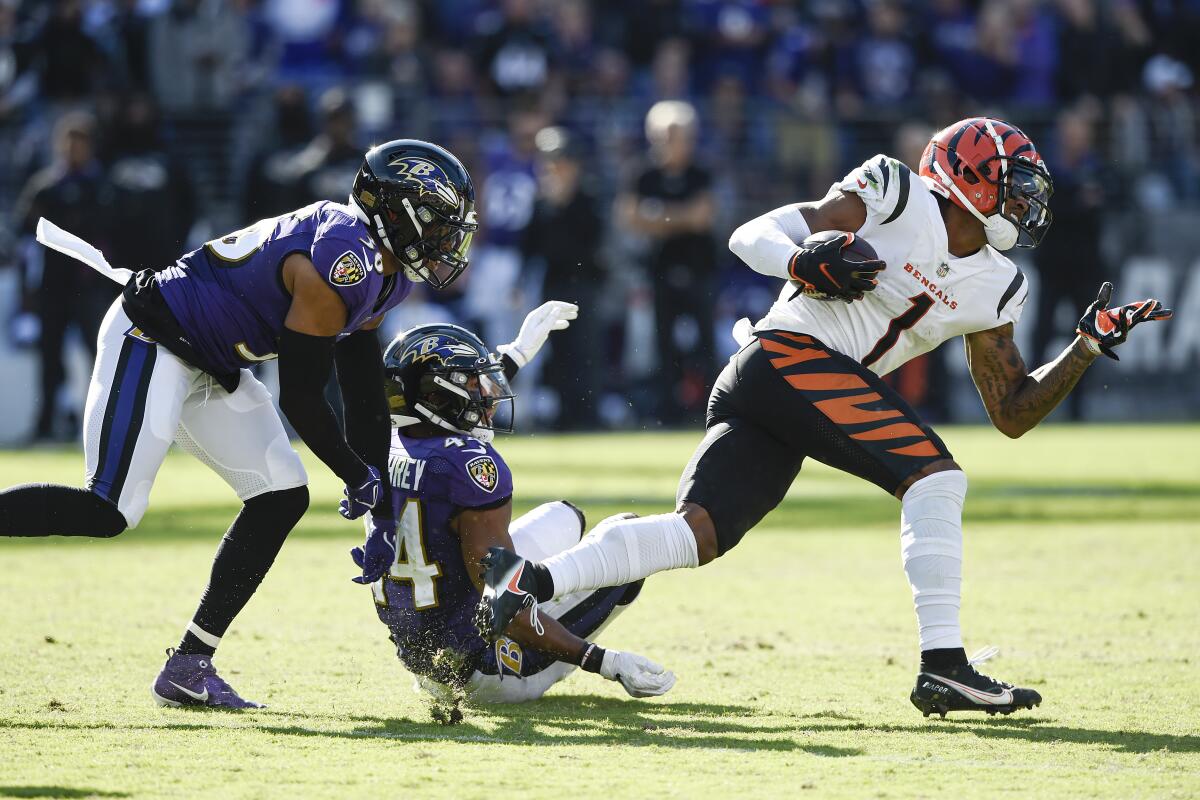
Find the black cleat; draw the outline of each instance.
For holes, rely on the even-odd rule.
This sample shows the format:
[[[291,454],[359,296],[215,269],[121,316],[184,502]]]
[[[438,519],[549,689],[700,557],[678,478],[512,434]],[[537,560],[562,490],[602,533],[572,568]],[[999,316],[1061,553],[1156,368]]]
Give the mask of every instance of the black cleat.
[[[1007,715],[1020,708],[1031,709],[1043,700],[1036,690],[1016,687],[1011,684],[999,681],[978,672],[971,663],[936,672],[921,672],[917,677],[916,685],[910,696],[911,703],[927,717],[933,713],[938,713],[943,719],[949,711],[983,711],[990,715],[998,713]]]
[[[504,631],[522,608],[531,608],[530,622],[536,629],[541,627],[537,617],[536,581],[531,571],[526,569],[529,562],[515,553],[499,547],[491,547],[479,564],[485,568],[484,578],[485,588],[476,611],[475,624],[481,636],[489,642],[494,642]]]

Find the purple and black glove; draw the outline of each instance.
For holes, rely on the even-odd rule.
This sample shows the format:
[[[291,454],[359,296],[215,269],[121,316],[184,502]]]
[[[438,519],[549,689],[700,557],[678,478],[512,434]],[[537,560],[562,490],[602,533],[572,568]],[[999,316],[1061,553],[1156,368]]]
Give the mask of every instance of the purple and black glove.
[[[375,518],[373,515],[369,522],[370,527],[364,546],[353,548],[350,552],[354,563],[362,570],[362,574],[351,579],[357,584],[372,584],[388,572],[397,559],[397,526],[394,517]]]
[[[380,471],[375,467],[369,466],[367,479],[358,487],[346,486],[344,490],[345,497],[339,504],[339,513],[346,519],[353,520],[362,516],[374,507],[378,502],[384,489],[384,485]]]

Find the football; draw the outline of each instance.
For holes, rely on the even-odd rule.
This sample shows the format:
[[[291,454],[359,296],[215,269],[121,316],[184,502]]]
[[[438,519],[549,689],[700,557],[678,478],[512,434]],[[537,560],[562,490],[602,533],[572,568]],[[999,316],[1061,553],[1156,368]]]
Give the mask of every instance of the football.
[[[852,237],[850,242],[842,249],[849,261],[867,261],[874,260],[879,258],[875,250],[865,239],[851,232],[831,230],[814,233],[806,238],[802,244],[806,246],[815,246],[841,235],[848,235]],[[811,298],[826,301],[840,299],[815,289],[804,289],[797,281],[790,281],[796,290]]]

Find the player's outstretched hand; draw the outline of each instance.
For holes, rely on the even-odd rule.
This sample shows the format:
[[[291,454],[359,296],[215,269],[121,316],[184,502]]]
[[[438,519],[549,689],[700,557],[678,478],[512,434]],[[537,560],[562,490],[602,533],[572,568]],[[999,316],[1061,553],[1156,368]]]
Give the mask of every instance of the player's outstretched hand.
[[[1141,322],[1171,319],[1173,311],[1165,308],[1159,300],[1149,299],[1109,309],[1108,305],[1113,292],[1113,284],[1106,282],[1102,285],[1095,302],[1088,307],[1077,327],[1077,332],[1095,356],[1101,353],[1115,360],[1120,360],[1112,348],[1126,340],[1129,331]]]
[[[369,518],[369,528],[364,547],[354,547],[350,552],[353,561],[361,569],[362,574],[351,579],[356,583],[370,585],[387,573],[396,561],[397,555],[397,528],[395,519],[391,517],[378,519],[373,516]]]
[[[850,301],[862,299],[865,292],[873,291],[877,285],[877,274],[886,268],[885,262],[878,259],[853,258],[850,251],[856,240],[855,233],[841,232],[835,235],[817,234],[805,240],[792,258],[788,266],[788,272],[793,282],[803,290],[810,290],[832,297]]]
[[[339,502],[339,513],[345,518],[351,520],[357,519],[375,506],[379,499],[383,486],[381,472],[375,467],[369,466],[367,479],[359,487],[346,486],[344,490],[345,498]]]
[[[606,679],[620,682],[630,696],[638,698],[663,695],[673,687],[676,681],[674,673],[646,658],[634,653],[611,650],[605,650],[599,673]]]
[[[516,338],[511,343],[497,347],[497,352],[509,356],[516,364],[518,368],[522,368],[534,358],[546,341],[550,332],[556,330],[563,330],[569,327],[570,321],[576,319],[578,314],[578,305],[564,301],[552,300],[544,303],[530,312],[526,317]]]

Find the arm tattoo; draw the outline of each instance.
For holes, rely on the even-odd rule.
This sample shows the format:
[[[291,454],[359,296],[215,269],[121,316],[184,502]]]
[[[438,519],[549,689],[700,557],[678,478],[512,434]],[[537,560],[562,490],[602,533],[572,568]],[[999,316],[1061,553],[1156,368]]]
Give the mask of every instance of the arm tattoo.
[[[1033,428],[1053,410],[1073,388],[1094,358],[1077,339],[1056,358],[1029,374],[1012,336],[1012,329],[1010,325],[967,336],[967,357],[971,373],[990,417],[997,428],[1010,436],[1018,436]]]

